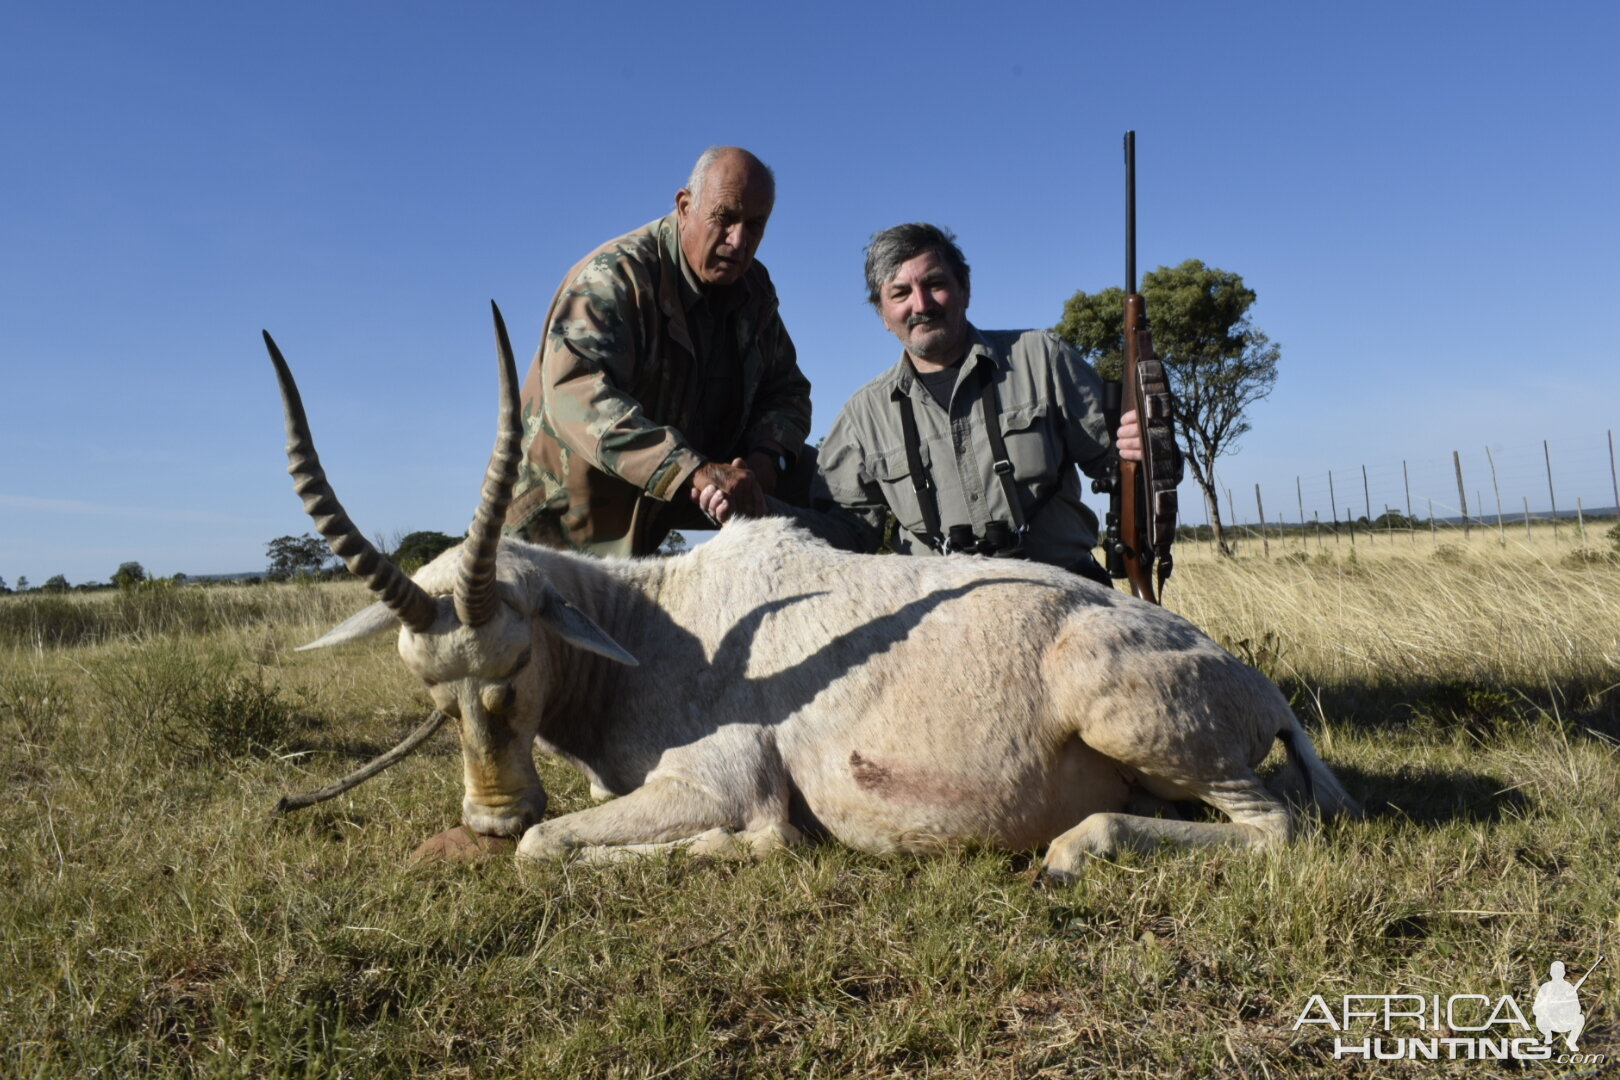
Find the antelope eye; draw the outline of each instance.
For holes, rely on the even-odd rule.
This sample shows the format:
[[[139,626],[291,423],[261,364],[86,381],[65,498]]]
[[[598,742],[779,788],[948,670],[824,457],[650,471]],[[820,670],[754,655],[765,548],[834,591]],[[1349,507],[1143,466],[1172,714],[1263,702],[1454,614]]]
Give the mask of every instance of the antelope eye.
[[[480,695],[483,706],[490,714],[500,715],[510,711],[515,703],[516,691],[510,684],[500,683],[484,687]]]

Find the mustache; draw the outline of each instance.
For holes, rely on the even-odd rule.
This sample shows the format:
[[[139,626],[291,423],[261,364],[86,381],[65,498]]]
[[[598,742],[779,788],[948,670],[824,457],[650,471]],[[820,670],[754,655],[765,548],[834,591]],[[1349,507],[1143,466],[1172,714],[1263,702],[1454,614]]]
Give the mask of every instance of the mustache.
[[[938,314],[932,313],[917,313],[908,317],[906,324],[909,329],[920,325],[924,325],[938,321],[942,317]]]

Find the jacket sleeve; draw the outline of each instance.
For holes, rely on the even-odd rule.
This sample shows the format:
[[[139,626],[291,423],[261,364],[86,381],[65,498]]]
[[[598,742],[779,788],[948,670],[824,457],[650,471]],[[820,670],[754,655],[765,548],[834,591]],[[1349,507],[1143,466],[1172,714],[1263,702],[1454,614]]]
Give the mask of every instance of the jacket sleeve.
[[[681,491],[692,473],[705,461],[675,428],[654,422],[625,388],[634,385],[638,367],[647,353],[657,299],[645,269],[622,252],[607,251],[590,260],[559,293],[549,313],[540,362],[544,423],[571,452],[585,458],[591,465],[667,502]]]
[[[744,436],[744,449],[750,449],[770,440],[778,443],[790,456],[798,457],[811,428],[811,384],[798,367],[795,347],[778,313],[773,309],[761,333],[761,347],[766,359],[766,365]]]

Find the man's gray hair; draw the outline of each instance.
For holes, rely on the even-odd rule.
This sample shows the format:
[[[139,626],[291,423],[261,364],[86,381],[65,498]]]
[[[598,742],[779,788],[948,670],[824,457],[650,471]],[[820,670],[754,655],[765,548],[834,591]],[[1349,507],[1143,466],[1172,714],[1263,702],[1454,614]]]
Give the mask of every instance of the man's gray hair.
[[[869,302],[876,308],[880,308],[881,288],[890,281],[905,262],[931,251],[937,252],[961,285],[965,297],[970,296],[970,268],[955,240],[955,235],[951,230],[926,223],[906,223],[874,234],[865,250],[865,273]]]
[[[693,167],[685,186],[695,204],[701,204],[701,191],[708,172],[714,163],[720,158],[729,154],[736,154],[741,156],[755,168],[761,171],[769,179],[774,201],[775,182],[774,171],[755,155],[743,148],[725,145],[710,146],[702,152]]]

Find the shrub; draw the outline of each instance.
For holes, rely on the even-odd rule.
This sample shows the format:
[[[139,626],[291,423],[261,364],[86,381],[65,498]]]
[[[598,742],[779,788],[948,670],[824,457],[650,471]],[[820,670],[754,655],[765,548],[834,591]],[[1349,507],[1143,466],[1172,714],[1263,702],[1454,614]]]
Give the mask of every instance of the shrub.
[[[109,719],[133,724],[140,734],[159,738],[191,759],[213,758],[218,760],[278,750],[300,725],[297,709],[282,697],[278,688],[265,682],[262,669],[242,672],[235,657],[205,656],[169,645],[147,651],[140,660],[110,664],[92,675],[108,707]]]
[[[1620,553],[1611,551],[1607,552],[1588,547],[1577,547],[1563,555],[1560,561],[1561,565],[1570,569],[1580,569],[1595,566],[1612,564],[1620,560]]]

